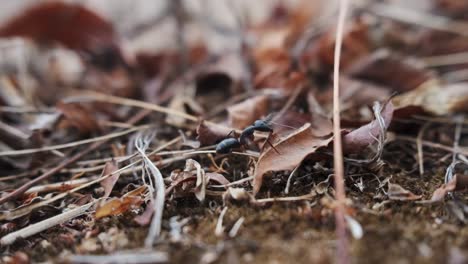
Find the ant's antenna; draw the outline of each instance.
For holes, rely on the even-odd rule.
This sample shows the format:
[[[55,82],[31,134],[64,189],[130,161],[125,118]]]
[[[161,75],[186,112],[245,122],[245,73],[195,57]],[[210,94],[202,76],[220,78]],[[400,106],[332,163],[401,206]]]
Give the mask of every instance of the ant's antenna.
[[[280,126],[289,128],[294,129],[298,129],[298,128],[282,124],[278,123],[273,121],[274,118],[278,112],[273,112],[269,114],[262,120],[265,122],[269,124],[274,124]]]
[[[269,123],[284,127],[294,129],[299,129],[296,127],[290,126],[282,124],[276,122],[270,121]]]

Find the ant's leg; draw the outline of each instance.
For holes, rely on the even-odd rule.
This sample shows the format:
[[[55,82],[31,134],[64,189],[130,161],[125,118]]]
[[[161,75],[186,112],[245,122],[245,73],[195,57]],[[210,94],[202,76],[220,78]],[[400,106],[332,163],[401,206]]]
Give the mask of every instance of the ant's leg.
[[[235,133],[235,130],[231,130],[227,135],[226,138],[227,136],[227,138],[231,136],[231,134]]]
[[[271,148],[273,148],[277,154],[281,154],[280,153],[273,145],[270,141],[271,140],[269,140],[272,134],[271,131],[268,135],[268,138],[267,136],[266,141],[264,145],[262,146],[261,151],[262,153],[264,149],[266,144],[269,144]]]

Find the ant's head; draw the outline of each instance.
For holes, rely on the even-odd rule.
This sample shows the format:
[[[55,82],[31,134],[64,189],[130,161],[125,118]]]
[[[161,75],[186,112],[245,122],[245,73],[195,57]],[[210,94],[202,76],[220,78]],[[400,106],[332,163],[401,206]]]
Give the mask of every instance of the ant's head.
[[[265,132],[269,132],[273,130],[269,125],[268,123],[262,120],[256,120],[253,125],[255,128],[255,130],[263,131]]]

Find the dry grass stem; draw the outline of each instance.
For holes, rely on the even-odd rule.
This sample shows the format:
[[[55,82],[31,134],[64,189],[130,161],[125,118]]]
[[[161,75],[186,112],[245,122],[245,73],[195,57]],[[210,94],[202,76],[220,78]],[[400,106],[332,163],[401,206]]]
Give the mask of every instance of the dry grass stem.
[[[155,189],[155,193],[152,198],[152,203],[154,207],[154,213],[147,236],[144,243],[146,248],[152,248],[155,241],[160,234],[161,230],[163,213],[165,198],[165,186],[163,177],[160,171],[155,165],[148,157],[145,152],[155,135],[151,133],[147,133],[145,134],[140,134],[135,142],[135,146],[143,160],[145,169],[147,169],[149,175],[153,177],[154,182],[154,186],[150,186],[150,191],[152,187]]]
[[[349,0],[340,0],[338,19],[338,23],[336,33],[334,53],[333,87],[333,127],[334,141],[333,145],[334,161],[334,172],[336,196],[338,204],[335,212],[336,222],[336,231],[338,240],[337,255],[337,261],[341,264],[349,263],[350,260],[346,230],[345,215],[345,206],[346,198],[344,182],[344,170],[342,144],[340,117],[339,79],[340,71],[340,61],[344,27],[347,11],[349,4]]]

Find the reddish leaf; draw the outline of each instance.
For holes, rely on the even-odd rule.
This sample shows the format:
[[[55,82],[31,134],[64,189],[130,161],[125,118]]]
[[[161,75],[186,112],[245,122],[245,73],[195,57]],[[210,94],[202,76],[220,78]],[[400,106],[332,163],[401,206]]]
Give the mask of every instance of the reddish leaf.
[[[213,172],[208,172],[207,174],[206,172],[206,177],[207,177],[209,181],[214,181],[218,183],[218,184],[225,185],[229,184],[230,182],[221,174]]]
[[[134,219],[135,222],[142,226],[146,226],[147,225],[151,222],[153,213],[154,213],[154,208],[153,201],[151,201],[146,207],[145,211],[140,215],[136,216]]]
[[[457,186],[457,176],[455,175],[451,181],[446,184],[442,184],[442,186],[441,186],[434,191],[432,196],[430,200],[430,202],[437,202],[443,200],[447,193],[448,193],[454,190]]]
[[[79,5],[56,1],[52,1],[42,3],[24,11],[22,14],[12,19],[0,28],[0,37],[23,36],[42,42],[58,42],[72,49],[91,51],[103,51],[103,49],[114,46],[116,42],[116,34],[111,24],[95,13]]]
[[[104,194],[103,198],[105,198],[109,197],[109,196],[112,191],[115,184],[119,178],[120,174],[121,173],[115,173],[114,172],[118,170],[119,169],[116,162],[114,160],[106,163],[102,173],[102,176],[110,174],[110,173],[114,173],[114,174],[111,176],[100,182],[101,185],[104,189]]]
[[[319,148],[328,145],[332,140],[332,136],[324,137],[316,137],[310,127],[311,127],[310,123],[306,124],[278,142],[274,144],[275,148],[278,150],[279,154],[271,148],[267,149],[259,158],[255,171],[253,184],[254,188],[254,195],[260,190],[263,181],[264,175],[268,172],[290,170],[292,170],[296,167],[309,155],[315,152]]]
[[[343,137],[343,153],[357,153],[361,151],[377,140],[375,139],[379,137],[382,130],[379,123],[377,119],[375,119],[368,124],[350,132]],[[394,108],[392,102],[388,102],[381,111],[381,115],[385,124],[384,129],[387,129],[392,119]]]

